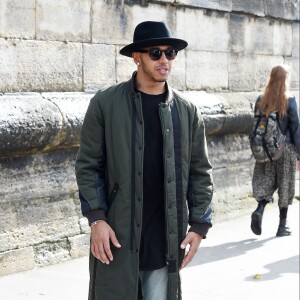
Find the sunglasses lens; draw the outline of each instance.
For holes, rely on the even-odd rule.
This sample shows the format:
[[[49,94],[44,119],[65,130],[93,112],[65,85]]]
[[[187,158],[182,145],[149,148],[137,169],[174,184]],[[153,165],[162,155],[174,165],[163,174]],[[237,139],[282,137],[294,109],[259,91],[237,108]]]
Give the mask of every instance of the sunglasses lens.
[[[165,55],[168,60],[172,60],[175,59],[176,55],[177,55],[177,51],[174,49],[169,49],[171,50],[166,50],[165,53]]]
[[[149,53],[152,60],[156,60],[155,61],[160,59],[162,55],[162,51],[159,49],[150,49]]]
[[[162,57],[162,53],[164,52],[166,57],[168,60],[174,60],[178,52],[178,50],[176,49],[161,50],[158,48],[153,48],[149,50],[149,54],[152,60],[156,61],[160,59]]]

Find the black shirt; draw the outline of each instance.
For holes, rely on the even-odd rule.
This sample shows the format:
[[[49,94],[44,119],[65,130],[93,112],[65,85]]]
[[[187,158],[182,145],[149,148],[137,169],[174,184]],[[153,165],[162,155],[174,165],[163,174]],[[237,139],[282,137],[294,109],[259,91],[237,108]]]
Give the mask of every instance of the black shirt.
[[[163,156],[163,141],[161,124],[159,114],[159,103],[164,102],[166,97],[166,93],[158,95],[152,95],[141,93],[142,99],[142,108],[144,123],[144,151],[143,174],[143,209],[142,230],[140,250],[140,270],[154,270],[162,268],[166,265],[166,260],[165,256],[166,250],[165,221],[164,196],[164,179]]]

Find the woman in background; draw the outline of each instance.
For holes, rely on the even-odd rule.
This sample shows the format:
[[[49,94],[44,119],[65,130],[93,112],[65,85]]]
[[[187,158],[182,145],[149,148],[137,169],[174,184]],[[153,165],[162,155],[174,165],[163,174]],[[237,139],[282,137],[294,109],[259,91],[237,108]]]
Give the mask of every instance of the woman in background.
[[[262,230],[261,225],[265,206],[271,201],[274,193],[278,189],[279,225],[276,236],[287,236],[292,233],[286,225],[288,206],[291,205],[295,194],[295,186],[296,164],[298,170],[300,166],[300,136],[299,113],[299,107],[295,97],[289,97],[288,92],[290,81],[290,70],[288,66],[284,65],[279,65],[272,69],[269,80],[263,95],[258,98],[255,105],[254,113],[259,111],[267,117],[270,113],[275,111],[279,113],[279,122],[281,130],[286,135],[285,146],[283,154],[278,160],[260,163],[261,162],[255,162],[254,172],[252,182],[253,195],[258,203],[257,209],[252,213],[251,220],[251,228],[254,234],[260,235]]]

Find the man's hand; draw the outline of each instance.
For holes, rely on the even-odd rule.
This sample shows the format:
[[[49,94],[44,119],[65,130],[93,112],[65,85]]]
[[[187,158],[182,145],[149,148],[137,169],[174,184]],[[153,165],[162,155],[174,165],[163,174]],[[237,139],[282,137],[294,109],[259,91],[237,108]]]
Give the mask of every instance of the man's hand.
[[[185,255],[182,263],[180,269],[182,269],[189,264],[192,260],[194,256],[198,250],[200,244],[203,237],[198,234],[194,232],[189,232],[186,236],[186,237],[181,244],[181,249],[186,249],[186,248],[189,243],[190,247],[188,251]]]
[[[115,233],[112,229],[107,223],[106,221],[100,221],[91,227],[91,251],[93,255],[103,263],[104,263],[108,265],[112,260],[113,262],[113,256],[110,247],[110,240],[114,246],[118,248],[122,247],[121,246],[118,241],[116,237]]]

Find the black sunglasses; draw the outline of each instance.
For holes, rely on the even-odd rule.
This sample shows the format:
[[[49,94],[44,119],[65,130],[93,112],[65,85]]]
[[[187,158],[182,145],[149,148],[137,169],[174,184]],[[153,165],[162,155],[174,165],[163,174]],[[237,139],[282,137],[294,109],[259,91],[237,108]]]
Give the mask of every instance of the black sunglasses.
[[[148,50],[138,50],[135,52],[145,53],[149,53],[150,58],[154,61],[158,61],[162,56],[162,53],[164,53],[167,59],[170,60],[174,60],[178,52],[178,50],[176,49],[172,49],[162,50],[159,48],[152,48]]]

